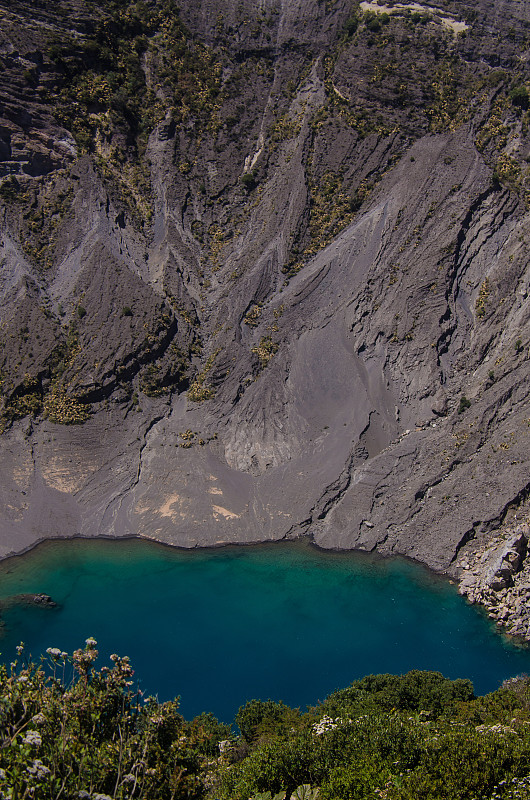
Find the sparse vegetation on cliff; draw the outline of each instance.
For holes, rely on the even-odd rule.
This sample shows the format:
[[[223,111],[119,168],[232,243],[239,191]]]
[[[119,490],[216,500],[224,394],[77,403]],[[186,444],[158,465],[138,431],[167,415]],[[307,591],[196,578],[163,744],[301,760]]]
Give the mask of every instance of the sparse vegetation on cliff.
[[[205,382],[210,371],[219,352],[217,349],[215,352],[210,355],[201,371],[196,376],[191,384],[187,394],[188,399],[194,402],[202,402],[205,400],[213,398],[215,394],[214,388]]]
[[[60,424],[80,424],[86,421],[90,415],[90,405],[80,401],[74,396],[68,394],[66,389],[61,383],[56,383],[51,388],[45,398],[43,405],[43,411],[45,416],[52,422]]]
[[[252,348],[252,352],[258,357],[261,368],[266,367],[269,362],[278,350],[279,348],[279,344],[273,340],[271,336],[269,335],[260,338],[260,342],[256,346]]]

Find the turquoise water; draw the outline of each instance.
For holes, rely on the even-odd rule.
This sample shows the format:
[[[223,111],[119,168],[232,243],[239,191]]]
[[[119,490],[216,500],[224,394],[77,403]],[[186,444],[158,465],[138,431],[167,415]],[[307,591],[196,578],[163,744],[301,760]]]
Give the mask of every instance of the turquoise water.
[[[43,544],[27,555],[0,563],[0,598],[24,592],[48,592],[59,604],[59,609],[13,606],[4,615],[6,626],[0,645],[3,659],[10,662],[21,639],[36,658],[50,646],[72,651],[92,635],[98,640],[102,667],[111,652],[130,656],[142,690],[163,700],[181,695],[181,711],[187,718],[206,710],[229,722],[240,705],[250,698],[271,698],[304,708],[365,674],[383,672],[402,673],[413,668],[439,670],[449,678],[471,678],[478,694],[493,690],[506,678],[530,670],[530,652],[508,644],[478,610],[465,603],[450,583],[405,560],[378,560],[359,554],[326,553],[302,544],[257,546],[186,552],[140,541],[74,541]]]

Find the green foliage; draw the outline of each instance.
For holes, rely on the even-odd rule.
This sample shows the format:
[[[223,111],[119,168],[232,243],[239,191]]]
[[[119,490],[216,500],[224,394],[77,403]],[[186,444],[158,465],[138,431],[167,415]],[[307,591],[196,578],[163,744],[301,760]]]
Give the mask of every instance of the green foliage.
[[[356,15],[352,14],[347,20],[344,25],[344,32],[347,37],[351,37],[358,29],[359,21]]]
[[[0,791],[8,789],[12,798],[33,797],[46,800],[89,796],[96,797],[100,792],[117,800],[135,797],[163,800],[182,798],[193,800],[204,796],[204,786],[200,775],[212,750],[212,737],[227,731],[210,714],[187,724],[178,712],[178,701],[159,703],[153,698],[141,705],[139,695],[133,691],[132,671],[128,657],[111,656],[112,666],[97,671],[94,666],[98,654],[95,640],[88,639],[84,648],[77,650],[70,656],[56,648],[49,648],[41,665],[25,664],[21,657],[8,668],[0,666],[0,742]]]
[[[146,395],[152,397],[158,397],[165,393],[161,374],[159,368],[154,364],[149,364],[143,372],[140,378],[139,389]]]
[[[71,655],[50,647],[40,665],[25,662],[21,645],[18,660],[0,669],[0,792],[10,789],[6,797],[50,799],[104,795],[117,799],[168,800],[214,798],[229,800],[364,800],[375,797],[390,800],[511,800],[528,800],[530,764],[530,681],[524,675],[506,682],[497,692],[476,698],[468,680],[449,681],[438,673],[414,671],[402,676],[370,675],[333,694],[304,715],[280,702],[253,700],[241,707],[236,716],[242,738],[235,738],[230,727],[206,712],[188,722],[178,713],[178,700],[160,703],[154,697],[143,703],[134,689],[133,674],[128,658],[111,655],[112,666],[96,670],[97,642],[88,638],[86,646]],[[219,742],[228,740],[229,749],[220,753]]]
[[[370,32],[374,33],[380,31],[383,25],[387,25],[391,19],[387,13],[378,13],[371,11],[366,11],[363,18],[365,26]]]
[[[222,796],[228,799],[246,800],[250,795],[268,791],[275,794],[285,790],[288,797],[299,786],[306,783],[312,784],[321,777],[318,761],[315,757],[313,738],[308,730],[297,734],[293,731],[288,739],[277,738],[259,745],[241,762],[222,775]]]
[[[81,424],[85,422],[89,419],[91,411],[90,405],[84,402],[75,396],[68,393],[67,387],[58,381],[52,384],[44,399],[43,406],[43,413],[52,423],[69,425],[76,424]]]
[[[463,414],[465,410],[469,408],[471,404],[471,400],[467,400],[469,399],[463,394],[458,405],[458,412],[459,414]]]
[[[266,740],[253,738],[249,755],[223,773],[221,796],[226,800],[286,791],[287,798],[295,785],[320,788],[320,797],[330,800],[363,800],[370,797],[384,797],[390,800],[440,800],[488,797],[514,797],[511,787],[523,786],[530,766],[530,734],[527,728],[530,692],[527,678],[514,679],[486,698],[475,698],[471,683],[465,680],[449,681],[438,673],[413,671],[404,676],[372,675],[355,682],[348,688],[334,693],[316,708],[292,721],[290,731],[269,732]],[[258,720],[269,706],[255,702],[244,707],[250,718]]]
[[[180,19],[178,8],[173,0],[164,0],[155,4],[119,2],[99,2],[99,12],[92,35],[80,43],[51,41],[47,52],[64,74],[65,80],[57,111],[59,118],[72,131],[81,147],[93,150],[96,132],[106,133],[107,116],[135,138],[142,153],[148,135],[156,123],[164,117],[165,107],[172,107],[176,117],[186,118],[191,115],[211,114],[214,102],[220,90],[220,67],[210,49],[194,41]],[[156,87],[147,88],[142,62],[148,52],[155,73]],[[166,103],[160,100],[160,94],[166,94]]]
[[[529,108],[530,103],[530,99],[527,88],[524,86],[520,85],[513,88],[510,92],[509,97],[512,104],[513,105],[519,108],[526,110]]]
[[[201,753],[210,757],[215,757],[219,755],[219,742],[229,740],[232,736],[232,726],[219,722],[215,716],[210,712],[204,712],[194,718],[190,724],[190,729],[195,739],[201,742]]]
[[[273,340],[271,336],[269,335],[261,337],[259,344],[251,349],[251,352],[257,355],[262,369],[266,367],[269,362],[273,357],[279,348],[279,344]]]
[[[389,674],[371,675],[353,683],[349,688],[336,692],[328,698],[324,706],[328,713],[343,714],[353,714],[367,706],[389,712],[395,709],[402,711],[418,712],[425,711],[436,717],[440,716],[447,707],[454,707],[457,702],[466,702],[472,700],[474,696],[472,683],[467,680],[452,681],[443,677],[441,673],[414,670],[401,677]]]
[[[462,395],[460,399],[458,409],[457,409],[459,414],[463,413],[466,410],[471,406],[471,403],[469,399],[464,395]]]
[[[291,730],[294,721],[298,719],[299,715],[298,711],[294,711],[283,703],[270,700],[264,701],[253,699],[240,707],[236,715],[235,720],[243,738],[249,744],[266,737],[273,732],[277,734],[282,731]]]
[[[242,186],[247,192],[251,192],[257,185],[256,180],[256,175],[254,171],[249,172],[245,172],[240,178],[240,182]]]
[[[28,375],[24,379],[21,385],[8,397],[4,401],[2,410],[0,414],[0,425],[2,429],[5,424],[25,417],[29,415],[36,416],[42,411],[42,389],[39,380]]]
[[[249,310],[243,319],[243,322],[251,327],[256,327],[259,323],[262,312],[260,304],[254,304]]]
[[[72,132],[80,151],[94,153],[101,176],[114,187],[138,228],[150,223],[153,214],[149,164],[145,156],[149,134],[168,114],[173,124],[196,128],[197,133],[217,129],[222,70],[212,50],[192,38],[180,18],[175,0],[161,0],[157,3],[129,2],[122,0],[95,0],[93,27],[90,35],[80,39],[50,40],[47,53],[63,76],[62,88],[54,98],[54,113],[59,123]],[[146,62],[151,80],[146,82]]]
[[[7,203],[13,203],[20,202],[20,186],[17,180],[14,176],[9,176],[4,179],[0,185],[0,199]]]
[[[192,382],[187,394],[188,399],[194,402],[202,402],[206,400],[214,398],[215,393],[212,387],[204,384],[198,377],[196,380]]]
[[[194,402],[202,402],[205,400],[213,398],[215,394],[214,388],[206,383],[206,379],[220,350],[218,349],[210,355],[201,371],[196,375],[195,379],[191,384],[187,394],[188,399]]]
[[[476,300],[475,305],[476,316],[479,318],[484,317],[486,313],[486,306],[489,300],[491,292],[490,282],[487,276],[482,283],[479,292],[478,296]]]
[[[415,24],[420,23],[424,25],[431,19],[431,15],[427,13],[421,13],[416,11],[410,14],[410,20]]]
[[[301,116],[293,117],[287,113],[279,117],[269,131],[269,140],[273,145],[285,141],[292,139],[300,133],[301,127]]]
[[[331,770],[329,776],[322,786],[321,796],[323,800],[334,800],[338,798],[348,798],[348,800],[366,800],[369,792],[373,793],[377,791],[378,787],[384,787],[391,775],[389,769],[381,764],[379,760],[372,756],[360,757],[354,761],[339,764]]]
[[[27,205],[24,214],[24,225],[21,235],[21,247],[28,258],[42,270],[50,269],[54,262],[54,253],[59,231],[71,212],[73,200],[73,188],[61,189],[52,177],[44,185],[40,192],[36,187],[33,191],[25,193],[19,200]]]
[[[309,231],[310,240],[308,244],[298,256],[298,261],[294,256],[290,264],[282,270],[290,276],[296,273],[307,259],[313,256],[330,242],[352,221],[362,204],[369,195],[374,184],[366,180],[361,181],[354,192],[347,190],[343,177],[328,170],[318,181],[310,175],[308,181],[311,194],[311,199],[309,221]]]
[[[461,124],[468,120],[470,100],[478,92],[478,88],[464,71],[456,68],[452,60],[448,59],[443,61],[430,79],[428,84],[424,89],[426,94],[427,104],[426,112],[429,118],[431,130],[437,132],[454,131]]]

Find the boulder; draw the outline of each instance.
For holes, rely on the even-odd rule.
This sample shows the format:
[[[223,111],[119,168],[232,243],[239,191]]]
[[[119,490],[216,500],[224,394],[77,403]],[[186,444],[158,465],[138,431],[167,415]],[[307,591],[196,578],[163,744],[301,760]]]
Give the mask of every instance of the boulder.
[[[521,569],[526,553],[528,540],[523,532],[519,531],[512,535],[509,539],[500,544],[487,559],[487,570],[485,576],[485,582],[493,591],[499,591],[513,585],[513,575]]]

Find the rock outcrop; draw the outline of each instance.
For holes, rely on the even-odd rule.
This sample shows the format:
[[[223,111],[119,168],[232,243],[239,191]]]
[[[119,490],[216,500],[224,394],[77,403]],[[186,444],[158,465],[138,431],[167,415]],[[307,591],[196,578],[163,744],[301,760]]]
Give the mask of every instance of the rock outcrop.
[[[470,602],[484,605],[492,618],[509,633],[530,641],[530,563],[527,559],[527,548],[530,535],[530,525],[526,522],[518,523],[498,532],[493,539],[488,539],[478,548],[471,547],[461,560],[462,577],[459,584],[459,591],[468,598]]]

